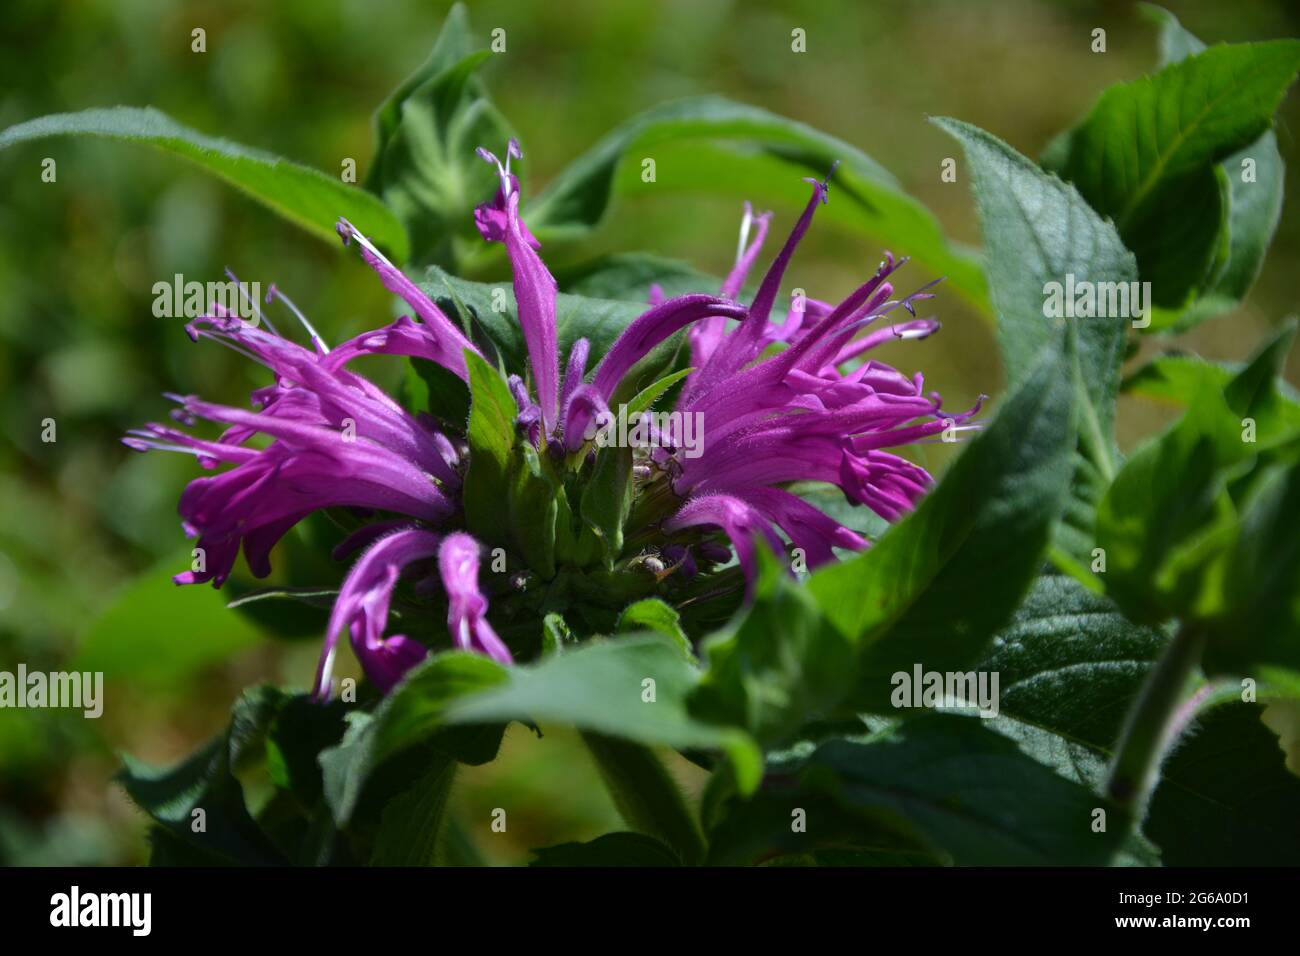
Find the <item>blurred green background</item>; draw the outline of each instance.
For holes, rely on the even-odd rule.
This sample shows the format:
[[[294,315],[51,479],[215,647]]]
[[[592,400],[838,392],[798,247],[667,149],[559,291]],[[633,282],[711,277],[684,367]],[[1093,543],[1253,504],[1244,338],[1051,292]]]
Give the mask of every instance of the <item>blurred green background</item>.
[[[91,668],[107,671],[107,704],[96,722],[75,711],[0,711],[0,861],[11,863],[132,863],[144,860],[143,820],[110,779],[122,750],[155,764],[173,761],[222,728],[238,690],[261,681],[304,687],[315,665],[319,633],[295,641],[271,640],[209,588],[176,589],[167,579],[189,561],[174,507],[195,466],[186,456],[133,455],[117,442],[124,429],[167,414],[161,391],[194,392],[235,404],[263,382],[257,368],[219,347],[191,345],[178,320],[153,317],[151,285],[175,274],[206,282],[230,266],[242,279],[279,284],[331,342],[389,320],[390,300],[367,268],[180,161],[142,147],[56,138],[0,152],[0,586],[0,670]],[[941,183],[940,164],[956,145],[924,120],[928,113],[956,116],[987,128],[1030,156],[1083,113],[1106,85],[1142,74],[1155,63],[1155,31],[1128,2],[733,2],[729,0],[516,2],[470,2],[475,30],[506,29],[507,49],[486,71],[492,96],[522,136],[532,191],[609,129],[647,106],[690,94],[719,93],[788,115],[847,140],[883,162],[959,241],[978,240],[966,182]],[[337,173],[347,157],[364,169],[372,148],[371,111],[426,55],[449,4],[321,0],[207,4],[151,0],[7,0],[0,37],[0,127],[51,112],[120,104],[156,106],[188,125]],[[455,797],[465,819],[486,821],[495,806],[511,812],[507,834],[474,836],[480,852],[491,862],[522,862],[528,847],[594,836],[618,824],[583,750],[562,732],[541,739],[514,726],[501,761],[465,774]],[[545,250],[553,266],[603,251],[647,249],[719,275],[730,265],[740,209],[734,201],[696,196],[624,202],[592,243]],[[933,308],[946,324],[938,337],[897,347],[885,356],[908,372],[921,369],[953,408],[1002,388],[990,326],[941,289]],[[1171,343],[1216,359],[1242,359],[1269,328],[1297,309],[1300,222],[1288,205],[1263,274],[1243,308]],[[1294,1],[1168,3],[1187,27],[1209,43],[1297,35],[1300,9]],[[856,237],[815,229],[795,264],[799,283],[821,299],[841,296],[874,268],[881,251]],[[1290,194],[1297,193],[1300,97],[1291,96],[1278,123]],[[1121,438],[1128,447],[1166,420],[1168,411],[1126,400],[1121,407]],[[753,196],[756,206],[776,208],[778,236],[798,211],[773,197]],[[807,30],[808,54],[790,55],[790,31]],[[1090,52],[1090,31],[1107,29],[1107,53]],[[207,30],[207,53],[190,52],[190,31]],[[45,157],[57,161],[57,182],[40,181]],[[40,441],[46,418],[56,421],[57,442]],[[701,782],[681,763],[688,790]]]

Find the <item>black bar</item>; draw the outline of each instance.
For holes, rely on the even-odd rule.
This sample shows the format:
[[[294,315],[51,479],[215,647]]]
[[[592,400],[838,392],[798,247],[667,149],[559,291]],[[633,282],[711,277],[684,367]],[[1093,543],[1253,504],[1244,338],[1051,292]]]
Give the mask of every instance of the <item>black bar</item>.
[[[352,938],[371,944],[393,932],[410,932],[432,944],[443,935],[440,926],[497,943],[513,932],[525,939],[564,938],[612,920],[623,921],[633,937],[648,930],[668,940],[689,938],[701,918],[725,937],[771,942],[770,934],[848,932],[865,945],[879,933],[916,932],[939,941],[948,932],[956,939],[1036,940],[1136,936],[1182,938],[1194,934],[1231,941],[1238,934],[1287,932],[1294,923],[1295,869],[856,869],[767,867],[747,869],[410,869],[406,870],[0,869],[0,915],[7,943],[29,936],[114,937],[130,945],[137,939],[242,943],[281,939],[301,944],[341,944]],[[136,937],[132,927],[51,926],[59,893],[69,898],[75,885],[83,906],[89,894],[149,893],[149,935]],[[1208,928],[1163,921],[1212,920]],[[1155,920],[1153,925],[1119,925],[1128,919]],[[1215,921],[1244,919],[1247,925],[1223,925]]]

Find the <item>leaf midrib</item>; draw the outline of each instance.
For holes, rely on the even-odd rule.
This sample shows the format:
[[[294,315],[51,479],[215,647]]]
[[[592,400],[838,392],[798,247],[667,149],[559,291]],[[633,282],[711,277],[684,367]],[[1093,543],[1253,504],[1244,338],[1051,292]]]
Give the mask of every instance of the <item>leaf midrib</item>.
[[[1125,231],[1131,217],[1141,205],[1173,157],[1186,142],[1190,134],[1202,124],[1209,113],[1226,97],[1235,91],[1235,84],[1225,84],[1221,91],[1206,102],[1202,109],[1195,115],[1191,124],[1181,127],[1174,139],[1170,149],[1157,154],[1156,163],[1140,183],[1121,212],[1116,223],[1121,232]],[[1154,82],[1147,88],[1154,90]],[[1182,102],[1182,92],[1178,97]],[[1139,162],[1141,157],[1139,150]]]

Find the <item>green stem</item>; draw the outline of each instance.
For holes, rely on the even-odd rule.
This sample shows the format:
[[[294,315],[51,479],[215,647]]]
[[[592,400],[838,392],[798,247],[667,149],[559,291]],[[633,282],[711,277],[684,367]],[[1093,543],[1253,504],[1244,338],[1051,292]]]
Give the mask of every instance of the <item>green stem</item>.
[[[637,831],[655,837],[676,851],[684,863],[695,864],[703,859],[705,851],[703,838],[677,784],[651,749],[643,745],[590,732],[583,732],[582,736],[592,755],[617,808],[627,824]]]
[[[1191,624],[1183,624],[1150,673],[1128,718],[1112,762],[1106,791],[1115,804],[1137,821],[1143,812],[1161,761],[1178,728],[1176,718],[1179,706],[1185,696],[1189,680],[1199,663],[1205,636]]]

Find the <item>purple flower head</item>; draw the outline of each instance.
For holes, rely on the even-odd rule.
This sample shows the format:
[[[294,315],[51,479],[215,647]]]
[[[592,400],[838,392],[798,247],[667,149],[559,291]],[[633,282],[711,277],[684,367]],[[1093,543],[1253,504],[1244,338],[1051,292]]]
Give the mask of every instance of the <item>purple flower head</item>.
[[[348,365],[362,355],[410,356],[433,362],[469,382],[465,353],[484,354],[428,296],[344,219],[337,230],[413,314],[330,347],[298,308],[272,285],[265,304],[280,302],[306,330],[310,348],[281,336],[256,304],[259,322],[245,322],[218,307],[186,328],[193,340],[218,342],[264,366],[269,379],[242,408],[175,395],[174,424],[149,424],[123,439],[132,449],[184,451],[208,473],[192,480],[179,499],[181,521],[201,557],[176,583],[225,583],[241,551],[255,577],[269,575],[272,549],[299,521],[322,509],[345,509],[359,525],[333,551],[339,562],[355,556],[332,611],[312,693],[329,696],[338,641],[345,631],[369,681],[386,693],[430,653],[426,640],[386,633],[393,608],[404,623],[414,615],[446,616],[447,633],[431,645],[462,648],[510,665],[515,655],[489,619],[510,620],[513,643],[519,611],[573,601],[576,619],[599,620],[640,596],[683,602],[700,593],[739,595],[756,576],[756,547],[798,551],[810,569],[869,545],[868,539],[799,496],[798,486],[810,482],[836,486],[848,501],[894,521],[915,506],[932,482],[927,471],[888,449],[970,431],[979,407],[949,413],[919,374],[909,377],[870,356],[885,341],[923,339],[939,330],[938,321],[915,315],[931,287],[897,297],[892,282],[901,262],[888,253],[874,274],[837,304],[794,294],[782,317],[772,316],[796,251],[829,193],[829,183],[811,180],[811,198],[746,305],[739,299],[765,243],[772,216],[745,205],[735,263],[715,296],[701,291],[666,299],[660,289],[600,357],[585,338],[560,355],[556,322],[557,287],[522,216],[520,186],[509,165],[523,154],[512,140],[503,163],[479,150],[499,170],[500,186],[473,214],[483,240],[505,245],[527,356],[526,367],[506,370],[505,388],[515,403],[513,440],[525,448],[493,466],[504,470],[498,510],[488,517],[465,501],[465,484],[484,480],[474,469],[474,437],[455,422],[439,426],[423,409],[414,414]],[[672,377],[678,388],[667,412],[637,412],[617,433],[632,453],[596,483],[633,369],[674,335],[684,340],[690,356]],[[622,526],[610,528],[612,509],[591,498],[621,472]],[[508,571],[480,566],[487,547],[507,555]],[[220,423],[222,432],[207,438],[190,432],[201,421]],[[413,586],[397,594],[402,575],[413,571]],[[901,308],[908,316],[893,324],[888,317]]]
[[[132,432],[124,443],[137,450],[162,449],[192,453],[206,469],[230,463],[231,470],[193,480],[182,495],[179,508],[186,533],[198,538],[200,568],[177,575],[177,583],[211,582],[218,587],[227,579],[242,544],[249,566],[259,578],[270,573],[269,551],[291,527],[311,512],[333,506],[389,511],[430,521],[442,521],[456,509],[450,494],[460,482],[446,438],[406,411],[366,379],[342,369],[329,370],[329,353],[312,352],[276,335],[234,319],[205,316],[188,326],[192,337],[220,341],[264,364],[274,375],[277,383],[254,394],[255,411],[206,402],[193,396],[175,396],[180,421],[210,420],[230,426],[217,440],[200,439],[170,426],[151,424]],[[259,450],[246,444],[257,434],[273,440]]]
[[[769,320],[782,277],[817,208],[828,200],[828,184],[810,180],[814,188],[806,209],[763,279],[744,319],[728,330],[724,319],[695,324],[690,340],[692,373],[674,410],[703,421],[702,456],[651,458],[673,490],[687,502],[664,526],[670,531],[705,522],[721,529],[733,543],[747,576],[752,577],[752,543],[740,540],[759,534],[772,543],[775,528],[802,551],[810,568],[834,559],[834,548],[856,550],[868,546],[866,539],[784,489],[795,481],[822,482],[837,485],[850,501],[893,521],[914,507],[932,482],[924,468],[881,450],[977,427],[969,422],[980,407],[950,414],[942,410],[939,396],[924,392],[921,375],[909,379],[885,364],[867,359],[852,369],[843,368],[887,340],[924,338],[938,330],[938,322],[921,318],[876,329],[867,328],[900,307],[913,316],[916,303],[932,297],[927,287],[895,300],[889,277],[904,263],[887,254],[876,273],[837,306],[809,299],[794,300],[783,324]],[[733,295],[742,287],[765,235],[767,216],[756,217],[746,205],[736,265],[724,284],[724,294]],[[757,237],[749,243],[749,231],[757,223]]]

